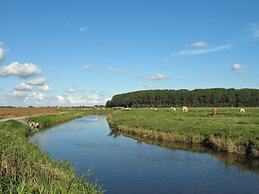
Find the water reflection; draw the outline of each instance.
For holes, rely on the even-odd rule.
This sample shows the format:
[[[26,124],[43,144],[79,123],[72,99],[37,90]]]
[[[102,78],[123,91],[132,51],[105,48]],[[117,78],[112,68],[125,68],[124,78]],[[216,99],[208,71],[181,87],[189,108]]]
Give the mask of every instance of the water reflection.
[[[148,141],[138,138],[134,139],[126,134],[120,134],[111,132],[105,116],[88,116],[64,124],[45,131],[40,132],[34,135],[31,140],[38,143],[43,149],[56,159],[66,159],[70,161],[80,173],[85,173],[91,167],[93,174],[90,180],[94,182],[97,178],[99,181],[109,193],[247,193],[256,193],[259,189],[259,172],[258,161],[238,157],[234,155],[225,154],[208,150],[204,147],[199,145],[188,145],[179,143],[154,141]]]
[[[199,144],[188,144],[180,142],[165,141],[153,140],[149,140],[139,137],[134,136],[123,132],[119,132],[112,129],[108,136],[111,136],[115,138],[119,137],[121,135],[136,139],[136,143],[140,144],[144,142],[144,143],[151,144],[176,150],[182,150],[191,152],[204,153],[208,153],[212,155],[215,158],[223,162],[227,165],[233,165],[237,166],[239,170],[247,170],[259,172],[259,160],[257,159],[250,159],[244,156],[240,156],[235,154],[228,153],[224,153],[219,151],[215,151],[207,148]]]

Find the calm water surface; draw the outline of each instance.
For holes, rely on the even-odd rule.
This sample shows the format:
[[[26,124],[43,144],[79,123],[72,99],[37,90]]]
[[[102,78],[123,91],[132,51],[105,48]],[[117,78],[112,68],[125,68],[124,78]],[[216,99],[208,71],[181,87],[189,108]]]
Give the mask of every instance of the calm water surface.
[[[240,162],[236,162],[235,158],[218,154],[214,155],[210,153],[195,149],[188,149],[180,146],[176,147],[165,144],[164,146],[173,148],[167,148],[149,144],[126,137],[122,136],[110,135],[110,129],[105,116],[88,116],[64,124],[45,131],[40,132],[31,137],[32,141],[38,142],[41,148],[56,159],[66,159],[70,161],[80,173],[86,173],[88,169],[92,169],[91,181],[98,181],[108,193],[248,193],[246,194],[259,193],[259,177],[258,160],[252,163]]]

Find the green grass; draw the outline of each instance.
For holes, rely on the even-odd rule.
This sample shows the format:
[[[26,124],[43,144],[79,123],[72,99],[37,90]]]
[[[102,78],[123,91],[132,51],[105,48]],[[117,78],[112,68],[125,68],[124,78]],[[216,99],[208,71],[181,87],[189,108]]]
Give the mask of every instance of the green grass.
[[[45,129],[49,127],[57,125],[64,122],[69,121],[73,119],[79,118],[83,116],[90,115],[96,115],[94,114],[103,115],[107,114],[111,111],[107,110],[97,110],[92,109],[88,110],[71,110],[66,112],[62,114],[49,115],[45,116],[40,116],[32,117],[28,119],[30,122],[32,121],[40,123],[41,129]]]
[[[101,189],[98,185],[87,182],[86,177],[78,177],[76,174],[74,169],[67,162],[57,161],[51,158],[45,153],[35,144],[29,142],[28,137],[30,134],[30,130],[27,126],[15,121],[8,121],[6,122],[0,123],[0,193],[54,193],[102,193]],[[46,116],[36,117],[35,120],[40,121],[41,125],[45,127],[53,125],[79,117],[84,115],[85,113],[81,111],[77,111],[53,116]]]
[[[175,112],[165,108],[161,108],[156,111],[148,109],[134,109],[131,111],[115,111],[109,115],[109,121],[112,126],[122,131],[151,139],[171,140],[192,143],[201,143],[223,151],[245,155],[249,155],[255,157],[259,157],[259,108],[247,108],[247,113],[239,113],[237,107],[236,109],[226,108],[219,108],[219,113],[215,116],[211,116],[207,115],[211,112],[211,108],[191,108],[190,112],[186,113],[179,110]]]
[[[69,121],[73,119],[79,118],[86,115],[87,114],[86,111],[76,110],[72,110],[61,114],[49,115],[44,116],[40,116],[32,117],[28,119],[31,123],[31,121],[37,122],[40,124],[41,128],[42,129],[43,129],[60,124],[61,123],[65,123],[63,122]]]
[[[247,108],[247,113],[239,113],[238,109],[220,108],[219,113],[215,116],[209,116],[211,109],[205,108],[192,108],[190,112],[184,113],[179,110],[175,113],[169,109],[163,108],[156,110],[146,109],[133,109],[132,111],[110,110],[98,110],[76,111],[72,110],[63,114],[33,117],[28,120],[38,122],[40,122],[40,130],[86,115],[101,114],[109,114],[108,119],[111,126],[119,131],[134,137],[140,137],[147,140],[170,141],[206,144],[220,150],[259,158],[259,108]],[[87,183],[85,177],[79,177],[75,174],[75,170],[67,162],[56,161],[40,150],[38,146],[28,141],[28,137],[31,132],[27,126],[15,121],[0,122],[0,193],[85,193],[101,193],[102,191],[98,185]]]

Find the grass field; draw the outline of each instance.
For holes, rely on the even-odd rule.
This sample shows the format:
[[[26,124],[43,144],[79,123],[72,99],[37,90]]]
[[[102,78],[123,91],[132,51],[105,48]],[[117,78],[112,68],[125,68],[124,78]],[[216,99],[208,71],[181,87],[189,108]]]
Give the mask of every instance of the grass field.
[[[235,153],[252,157],[259,157],[259,108],[247,108],[245,113],[240,113],[238,108],[230,109],[232,108],[219,108],[219,113],[215,116],[210,116],[211,108],[191,108],[190,112],[186,113],[183,112],[179,109],[175,112],[169,109],[161,108],[156,111],[149,109],[134,109],[130,111],[115,111],[109,115],[109,122],[112,127],[121,131],[137,136],[148,139],[169,140],[191,143],[199,143],[205,145],[214,149],[218,149],[227,152]]]
[[[223,108],[219,108],[219,113],[214,116],[210,116],[211,108],[191,108],[190,112],[184,113],[179,109],[175,112],[167,108],[161,108],[154,110],[142,108],[144,109],[132,109],[131,111],[115,110],[71,110],[61,114],[56,114],[55,109],[52,115],[38,116],[29,118],[30,121],[34,121],[40,123],[40,130],[77,118],[87,115],[102,114],[107,114],[109,123],[113,130],[127,135],[145,140],[155,140],[156,144],[166,144],[165,148],[172,142],[198,143],[214,149],[248,156],[258,158],[259,154],[259,108],[247,108],[245,113],[239,113],[239,109]],[[77,177],[73,168],[67,163],[54,160],[45,153],[40,150],[37,145],[33,144],[28,141],[28,137],[31,132],[27,126],[15,121],[0,122],[0,193],[102,193],[99,185],[87,183],[84,177]],[[51,114],[52,110],[40,109],[42,110],[33,110],[35,114]]]
[[[27,126],[15,121],[0,122],[0,193],[54,193],[102,193],[101,189],[95,184],[91,184],[87,183],[85,177],[77,177],[77,176],[74,170],[68,163],[54,160],[45,153],[41,151],[38,146],[29,142],[28,137],[30,134],[30,130]],[[41,116],[35,118],[41,123],[42,129],[45,127],[54,125],[85,115],[85,112],[81,111],[69,111],[68,113],[51,116]]]

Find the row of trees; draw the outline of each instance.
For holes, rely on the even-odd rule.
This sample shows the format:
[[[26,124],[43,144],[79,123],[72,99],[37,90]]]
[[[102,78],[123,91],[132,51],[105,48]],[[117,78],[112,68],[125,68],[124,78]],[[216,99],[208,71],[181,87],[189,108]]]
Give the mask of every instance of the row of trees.
[[[106,107],[147,107],[154,106],[158,107],[179,106],[183,106],[183,105],[195,107],[210,107],[214,106],[221,107],[232,106],[236,106],[255,107],[259,106],[259,89],[233,89],[215,88],[210,89],[202,89],[188,90],[184,89],[178,90],[146,90],[120,94],[113,96],[111,100],[106,103]]]

